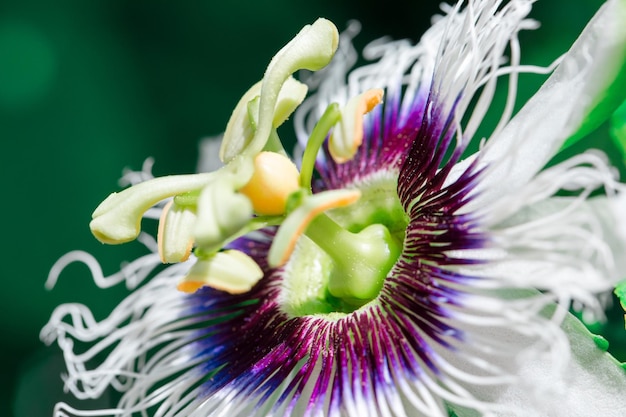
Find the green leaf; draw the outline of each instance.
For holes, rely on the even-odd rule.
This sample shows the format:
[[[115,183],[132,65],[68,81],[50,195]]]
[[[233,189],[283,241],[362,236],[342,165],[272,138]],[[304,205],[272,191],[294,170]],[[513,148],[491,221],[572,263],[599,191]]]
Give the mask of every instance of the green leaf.
[[[625,100],[617,110],[616,110],[611,119],[610,135],[617,147],[621,152],[623,160],[626,160],[626,102]]]
[[[617,284],[617,285],[614,291],[615,294],[618,298],[619,299],[623,309],[626,311],[626,280],[624,280]]]

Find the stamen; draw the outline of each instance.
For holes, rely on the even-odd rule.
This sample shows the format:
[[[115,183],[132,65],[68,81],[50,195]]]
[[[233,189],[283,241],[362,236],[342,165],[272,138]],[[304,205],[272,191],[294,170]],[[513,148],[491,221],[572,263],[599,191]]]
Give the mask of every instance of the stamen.
[[[329,190],[312,195],[298,195],[302,200],[297,208],[291,212],[278,231],[269,252],[269,263],[271,267],[281,266],[287,262],[295,248],[297,240],[304,234],[329,256],[333,264],[327,284],[327,289],[332,296],[342,300],[347,305],[359,307],[374,299],[379,293],[385,278],[397,260],[401,252],[401,243],[396,241],[387,228],[380,224],[373,224],[357,233],[353,233],[343,228],[324,213],[330,209],[348,206],[360,198],[360,190]]]
[[[387,275],[397,260],[402,250],[402,242],[397,242],[386,227],[380,224],[374,224],[367,227],[358,233],[352,233],[340,227],[328,217],[323,215],[317,217],[308,229],[306,235],[322,248],[333,259],[334,265],[328,284],[328,290],[330,294],[354,306],[361,306],[378,296]]]
[[[284,156],[277,153],[265,151],[259,154],[255,157],[254,164],[254,173],[248,183],[238,191],[250,199],[255,212],[262,215],[279,215],[284,214],[288,196],[299,189],[299,174],[297,169],[291,160]]]
[[[316,124],[312,131],[303,154],[301,167],[300,182],[302,187],[308,190],[311,188],[311,181],[318,153],[330,130],[341,118],[341,112],[337,103],[332,103],[327,108]]]
[[[163,263],[174,263],[186,261],[191,253],[194,241],[193,234],[193,230],[196,220],[196,213],[187,207],[178,205],[172,199],[163,209],[159,223],[159,227],[157,237],[159,255]]]
[[[360,198],[358,190],[336,190],[310,195],[311,180],[317,154],[332,127],[339,123],[328,144],[334,159],[343,162],[353,158],[363,139],[363,116],[382,101],[383,89],[369,90],[350,100],[341,112],[336,104],[330,105],[312,133],[303,161],[304,179],[285,152],[276,130],[303,101],[308,88],[290,76],[298,69],[318,70],[327,65],[337,49],[338,35],[335,26],[326,20],[320,19],[312,25],[306,27],[272,59],[262,81],[251,87],[238,103],[229,121],[220,150],[220,159],[227,164],[214,173],[174,177],[149,181],[109,197],[95,211],[91,229],[99,239],[108,243],[120,243],[136,237],[139,232],[141,215],[151,206],[168,197],[177,196],[163,211],[159,227],[158,250],[163,263],[187,261],[195,241],[198,260],[179,287],[182,291],[192,292],[205,285],[235,293],[249,290],[262,276],[262,272],[253,260],[243,253],[219,252],[226,244],[265,224],[279,224],[287,211],[291,212],[280,228],[269,254],[269,265],[276,267],[287,262],[299,237],[306,232],[334,259],[342,256],[325,241],[328,236],[306,231],[311,221],[347,245],[350,258],[336,261],[336,276],[350,275],[353,263],[367,265],[358,271],[362,278],[345,280],[350,288],[338,284],[332,285],[337,295],[361,300],[375,296],[386,273],[397,257],[396,251],[388,250],[391,238],[384,225],[356,234],[346,231],[321,213],[329,209],[348,206]],[[369,239],[381,239],[380,233],[387,235],[372,262],[361,260],[370,255]],[[299,199],[290,200],[296,207],[288,207],[289,198],[296,195],[301,186],[305,187]],[[232,265],[245,256],[240,272]],[[267,217],[256,222],[253,214]],[[233,274],[221,273],[221,269],[230,270]],[[185,183],[194,178],[190,186]]]
[[[188,274],[182,279],[176,288],[180,291],[188,293],[192,293],[205,286],[220,290],[225,291],[231,294],[239,294],[249,291],[263,276],[263,272],[253,259],[241,251],[235,250],[227,250],[215,254],[207,258],[200,258],[192,267]]]
[[[262,150],[267,151],[278,153],[287,157],[288,155],[278,135],[277,130],[274,126],[270,131],[268,137],[264,146]],[[260,95],[251,100],[248,104],[247,108],[249,123],[251,126],[252,130],[256,132],[258,123],[258,117],[260,101]]]
[[[375,107],[382,102],[382,98],[384,93],[382,89],[372,89],[350,99],[342,111],[342,117],[338,125],[334,130],[329,142],[329,150],[332,157],[336,162],[341,163],[346,162],[352,158],[361,144],[363,139],[363,116],[369,112]]]

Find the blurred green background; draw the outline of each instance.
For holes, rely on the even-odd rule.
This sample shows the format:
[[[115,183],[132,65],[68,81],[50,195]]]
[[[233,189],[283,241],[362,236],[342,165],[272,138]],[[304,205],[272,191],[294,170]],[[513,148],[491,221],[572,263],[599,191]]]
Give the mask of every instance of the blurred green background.
[[[383,35],[417,40],[438,8],[439,1],[387,0],[379,3],[372,0],[324,0],[312,2],[245,0],[237,2],[140,0],[59,0],[52,2],[29,0],[3,0],[0,4],[0,115],[2,207],[2,287],[0,298],[0,416],[33,417],[51,415],[52,404],[61,398],[60,365],[55,361],[57,349],[45,349],[37,336],[55,306],[66,301],[89,304],[100,319],[127,293],[123,286],[105,291],[97,290],[84,266],[71,265],[51,293],[42,286],[54,261],[70,250],[83,249],[97,256],[106,274],[117,272],[120,263],[144,252],[139,244],[105,248],[92,238],[87,226],[93,209],[107,194],[118,189],[117,181],[124,167],[139,169],[147,156],[156,158],[155,175],[194,172],[199,139],[221,132],[238,98],[262,73],[271,56],[302,27],[320,15],[332,19],[341,30],[350,18],[362,21],[363,30],[357,41],[361,45]],[[602,2],[598,0],[545,0],[537,4],[533,16],[545,23],[541,30],[523,35],[524,61],[547,64],[566,49]],[[604,126],[596,135],[596,145],[614,153]],[[528,77],[522,98],[541,82],[538,77]]]

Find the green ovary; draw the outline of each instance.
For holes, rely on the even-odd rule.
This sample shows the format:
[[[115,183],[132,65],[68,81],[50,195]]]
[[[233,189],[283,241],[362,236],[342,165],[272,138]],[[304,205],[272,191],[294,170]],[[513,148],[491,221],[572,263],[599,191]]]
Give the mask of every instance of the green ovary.
[[[296,248],[285,268],[283,290],[283,309],[292,316],[323,315],[328,319],[337,319],[375,301],[384,283],[385,278],[401,254],[404,235],[408,219],[397,196],[396,187],[397,176],[391,173],[352,184],[351,188],[359,188],[363,195],[358,202],[345,208],[331,210],[314,221],[299,240]]]

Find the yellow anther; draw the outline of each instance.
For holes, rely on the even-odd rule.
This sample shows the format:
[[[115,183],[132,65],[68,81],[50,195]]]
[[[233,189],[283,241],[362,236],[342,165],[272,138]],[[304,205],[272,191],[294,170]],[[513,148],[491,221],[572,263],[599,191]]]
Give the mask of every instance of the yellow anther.
[[[342,119],[335,128],[329,142],[329,150],[333,159],[339,163],[343,163],[353,158],[362,143],[364,133],[363,130],[363,116],[369,112],[375,107],[382,102],[383,95],[384,93],[382,89],[372,89],[350,99],[342,111]]]
[[[204,284],[206,283],[199,281],[183,281],[178,284],[177,289],[182,292],[186,293],[191,294],[195,292],[199,289],[206,285]]]
[[[239,192],[248,197],[252,203],[255,213],[263,215],[280,215],[284,213],[288,196],[299,189],[299,173],[293,162],[283,155],[277,153],[264,151],[260,153],[255,157],[254,164],[254,173],[251,179]]]

